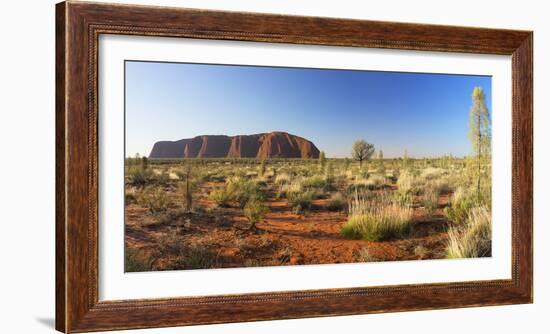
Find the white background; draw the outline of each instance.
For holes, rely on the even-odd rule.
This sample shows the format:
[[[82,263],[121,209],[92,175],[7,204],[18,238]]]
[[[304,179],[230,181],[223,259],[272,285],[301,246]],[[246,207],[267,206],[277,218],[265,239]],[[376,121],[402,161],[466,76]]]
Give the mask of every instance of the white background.
[[[13,333],[53,333],[54,301],[54,70],[54,1],[37,0],[21,2],[5,2],[0,5],[0,15],[2,50],[0,54],[0,147],[2,153],[0,163],[0,247],[2,274],[0,281],[0,332]],[[549,209],[544,191],[549,185],[550,160],[544,148],[550,140],[549,122],[550,96],[546,92],[550,86],[550,79],[543,75],[550,73],[550,26],[546,17],[547,10],[543,1],[474,1],[464,0],[457,2],[431,1],[387,1],[365,2],[340,0],[331,2],[278,0],[250,1],[225,0],[221,1],[131,1],[135,3],[180,5],[190,7],[292,14],[342,17],[535,30],[535,305],[507,306],[309,319],[136,331],[146,333],[257,333],[304,332],[331,333],[342,331],[349,333],[379,332],[434,333],[496,332],[501,333],[525,332],[532,333],[544,333],[548,331],[546,316],[550,307],[550,271],[547,264],[550,245],[546,240],[549,236]]]

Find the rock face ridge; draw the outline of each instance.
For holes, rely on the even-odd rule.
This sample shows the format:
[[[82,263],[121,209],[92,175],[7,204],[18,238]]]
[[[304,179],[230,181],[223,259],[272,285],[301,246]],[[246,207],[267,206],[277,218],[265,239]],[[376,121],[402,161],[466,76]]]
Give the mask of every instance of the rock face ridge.
[[[301,158],[303,159],[319,157],[319,151],[315,145],[310,141],[301,137],[284,132],[273,132],[248,135],[227,136],[223,135],[204,135],[176,141],[160,141],[155,143],[149,156],[151,158],[256,158],[260,159],[279,158]]]

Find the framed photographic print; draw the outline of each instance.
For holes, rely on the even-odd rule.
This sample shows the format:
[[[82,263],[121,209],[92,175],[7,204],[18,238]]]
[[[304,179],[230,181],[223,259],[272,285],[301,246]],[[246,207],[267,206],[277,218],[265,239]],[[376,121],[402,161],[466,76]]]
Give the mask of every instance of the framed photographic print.
[[[56,187],[56,329],[66,332],[76,332],[463,307],[532,303],[532,32],[476,28],[106,4],[67,1],[57,5],[56,30]]]

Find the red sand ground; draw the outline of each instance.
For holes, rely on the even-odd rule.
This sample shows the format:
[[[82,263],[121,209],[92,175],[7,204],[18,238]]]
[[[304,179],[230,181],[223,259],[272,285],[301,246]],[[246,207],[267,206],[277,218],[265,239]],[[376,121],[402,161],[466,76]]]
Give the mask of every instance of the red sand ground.
[[[345,212],[329,212],[323,208],[326,203],[323,199],[314,201],[314,208],[304,215],[295,214],[285,200],[281,201],[271,199],[268,204],[270,211],[262,222],[258,223],[256,231],[248,230],[249,226],[240,209],[231,208],[200,211],[190,214],[186,214],[168,222],[160,222],[144,208],[131,204],[126,207],[126,244],[128,248],[138,249],[155,259],[152,263],[152,270],[177,269],[189,268],[184,264],[175,262],[175,256],[158,255],[158,249],[167,247],[163,243],[167,236],[174,236],[176,245],[199,244],[210,251],[211,256],[215,258],[212,267],[233,267],[279,265],[345,263],[365,261],[360,252],[366,247],[371,261],[387,261],[443,258],[447,239],[447,223],[440,208],[428,216],[422,207],[415,207],[411,231],[407,238],[378,242],[345,239],[340,233],[341,227],[348,217]],[[440,207],[448,205],[449,195],[442,195],[440,199]],[[213,207],[212,203],[204,198],[198,202],[201,207]]]

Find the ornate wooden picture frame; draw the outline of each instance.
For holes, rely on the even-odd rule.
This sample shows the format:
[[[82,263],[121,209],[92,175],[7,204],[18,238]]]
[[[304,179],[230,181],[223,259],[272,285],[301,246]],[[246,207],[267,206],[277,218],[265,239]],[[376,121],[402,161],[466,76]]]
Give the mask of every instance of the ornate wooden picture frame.
[[[533,183],[533,34],[529,31],[507,30],[323,18],[288,16],[172,8],[120,5],[66,1],[56,6],[56,329],[65,332],[78,332],[295,318],[528,303],[533,301],[532,199]],[[101,34],[178,37],[185,38],[319,45],[504,55],[512,56],[512,189],[512,244],[511,279],[331,289],[136,300],[100,301],[98,296],[98,40]]]

